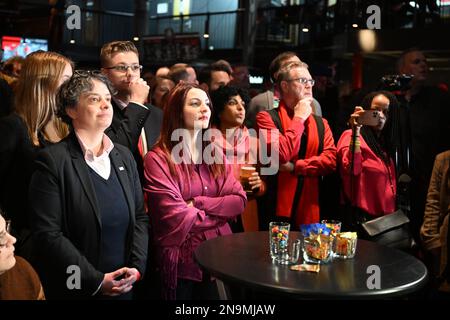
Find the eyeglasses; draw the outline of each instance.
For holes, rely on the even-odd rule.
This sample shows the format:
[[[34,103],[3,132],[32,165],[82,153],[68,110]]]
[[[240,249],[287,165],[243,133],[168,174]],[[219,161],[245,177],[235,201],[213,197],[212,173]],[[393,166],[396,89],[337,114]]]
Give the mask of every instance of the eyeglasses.
[[[0,248],[5,248],[7,246],[8,242],[7,238],[6,238],[9,233],[10,235],[10,228],[11,222],[10,220],[6,220],[6,232],[0,239]]]
[[[143,67],[142,65],[132,64],[134,65],[119,65],[110,67],[106,67],[103,69],[107,69],[111,70],[112,69],[118,72],[122,73],[126,73],[128,71],[129,67],[133,73],[134,72],[142,71]]]
[[[314,86],[315,82],[315,80],[314,79],[300,78],[295,78],[297,79],[293,79],[285,80],[289,82],[293,81],[297,81],[301,83],[302,85],[306,85],[309,82],[311,86]]]

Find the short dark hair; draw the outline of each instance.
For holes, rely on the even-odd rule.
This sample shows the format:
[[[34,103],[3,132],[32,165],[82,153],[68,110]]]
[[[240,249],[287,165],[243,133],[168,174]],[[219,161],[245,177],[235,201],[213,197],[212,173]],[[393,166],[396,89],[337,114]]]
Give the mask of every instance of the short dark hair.
[[[230,75],[232,75],[233,71],[233,70],[230,63],[227,61],[223,59],[221,59],[212,63],[211,65],[214,69],[215,66],[220,66],[225,69],[220,69],[226,72]]]
[[[201,69],[198,75],[198,80],[200,84],[202,83],[206,83],[209,87],[211,83],[212,73],[214,72],[221,71],[225,72],[230,76],[231,76],[230,69],[224,64],[215,62]]]
[[[214,111],[212,115],[212,123],[218,128],[220,124],[220,120],[219,116],[223,111],[230,98],[239,95],[244,102],[246,107],[250,101],[250,98],[246,90],[234,86],[230,86],[226,85],[228,86],[223,86],[218,88],[218,89],[211,92],[210,93],[212,103],[214,106]]]
[[[400,72],[400,70],[403,66],[405,63],[405,58],[409,53],[416,52],[424,52],[418,47],[412,47],[403,51],[400,55],[396,64],[397,70],[395,71]]]
[[[198,74],[197,79],[199,82],[199,84],[205,83],[209,86],[211,79],[211,65],[207,65],[201,69],[200,70]]]
[[[168,77],[170,77],[172,81],[176,84],[177,84],[181,81],[185,81],[189,76],[187,69],[190,66],[174,65],[176,66],[172,66],[169,70]]]
[[[66,111],[69,108],[74,108],[78,104],[81,94],[92,90],[94,86],[93,81],[94,80],[100,81],[106,85],[111,95],[115,95],[115,90],[107,77],[97,70],[92,71],[86,70],[75,70],[74,75],[60,87],[57,96],[57,114],[65,123],[70,124],[72,123],[72,119],[68,115]]]

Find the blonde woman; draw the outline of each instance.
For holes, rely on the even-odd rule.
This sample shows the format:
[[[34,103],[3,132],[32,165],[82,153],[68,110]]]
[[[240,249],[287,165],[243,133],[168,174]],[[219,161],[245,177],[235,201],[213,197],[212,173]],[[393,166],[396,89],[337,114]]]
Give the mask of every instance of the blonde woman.
[[[33,163],[37,151],[50,144],[58,142],[68,134],[68,127],[55,117],[56,103],[56,93],[61,84],[72,76],[73,62],[59,53],[39,51],[29,54],[25,60],[16,86],[14,106],[15,111],[10,115],[0,120],[0,206],[12,222],[13,228],[12,232],[17,239],[16,252],[29,259],[29,252],[24,245],[29,235],[28,229],[27,204],[28,187],[31,176],[34,170]]]

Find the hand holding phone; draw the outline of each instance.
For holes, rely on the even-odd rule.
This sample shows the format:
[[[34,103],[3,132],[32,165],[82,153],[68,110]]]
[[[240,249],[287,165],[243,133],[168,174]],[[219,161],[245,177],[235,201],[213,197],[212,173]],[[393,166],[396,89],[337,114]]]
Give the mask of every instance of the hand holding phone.
[[[350,119],[349,119],[348,123],[354,130],[355,128],[357,129],[362,126],[359,123],[358,125],[357,118],[358,118],[360,114],[364,113],[364,109],[360,106],[356,106],[353,113],[350,115]]]

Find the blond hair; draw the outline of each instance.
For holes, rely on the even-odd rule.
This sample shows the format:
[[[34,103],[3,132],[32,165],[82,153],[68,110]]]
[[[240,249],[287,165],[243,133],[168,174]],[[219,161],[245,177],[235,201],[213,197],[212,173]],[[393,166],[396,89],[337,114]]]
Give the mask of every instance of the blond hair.
[[[108,65],[109,59],[111,59],[114,54],[124,52],[133,52],[138,56],[139,56],[138,51],[134,43],[130,41],[115,41],[107,43],[101,48],[100,56],[101,66],[104,67],[109,67]]]
[[[26,124],[30,139],[33,145],[40,146],[39,139],[39,134],[45,135],[45,127],[52,121],[58,135],[61,139],[68,135],[68,126],[55,116],[57,108],[56,101],[56,96],[60,81],[67,63],[74,67],[72,61],[64,56],[54,52],[37,51],[28,55],[24,62],[15,92],[15,112],[22,118]]]

